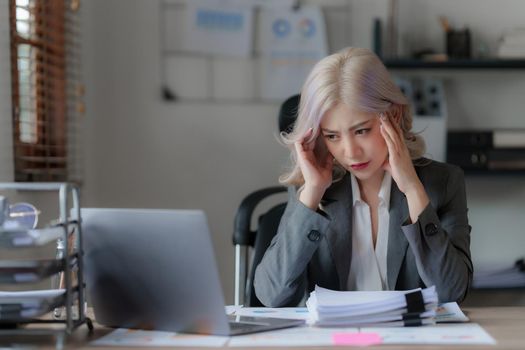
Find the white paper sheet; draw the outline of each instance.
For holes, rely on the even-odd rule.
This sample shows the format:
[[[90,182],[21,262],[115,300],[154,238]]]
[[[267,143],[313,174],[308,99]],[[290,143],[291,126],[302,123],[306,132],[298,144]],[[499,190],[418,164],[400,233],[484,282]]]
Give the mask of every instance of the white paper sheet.
[[[462,322],[468,322],[469,318],[465,315],[456,302],[450,302],[448,303],[444,303],[439,305],[436,311],[436,323]]]
[[[375,333],[380,335],[384,344],[466,344],[496,344],[496,342],[480,325],[473,323],[468,324],[455,324],[439,325],[424,327],[406,327],[384,328],[361,328],[360,332]]]
[[[227,315],[231,315],[236,314],[237,311],[242,309],[243,307],[243,305],[226,305],[225,307],[225,311]]]
[[[173,333],[174,332],[153,331],[124,329],[120,328],[90,343],[90,345],[97,346],[141,347],[158,347],[162,346],[185,347],[221,347],[225,345],[229,338],[220,336],[213,336]]]
[[[235,311],[235,315],[241,316],[264,317],[291,319],[308,320],[309,316],[308,311],[306,307],[275,308],[257,307],[250,307],[248,308],[241,308]]]
[[[267,346],[271,347],[292,346],[329,346],[333,345],[333,336],[334,332],[340,333],[341,332],[358,333],[358,328],[339,328],[335,330],[331,328],[321,328],[304,326],[273,331],[240,336],[231,337],[229,344],[230,347],[260,347]]]
[[[318,305],[324,307],[349,307],[365,305],[388,304],[400,300],[406,303],[405,294],[415,291],[421,291],[427,303],[427,298],[434,302],[435,294],[435,286],[423,289],[420,288],[411,290],[399,291],[337,291],[315,286],[315,293]]]
[[[0,228],[0,241],[4,242],[8,245],[19,247],[32,246],[41,246],[47,244],[52,241],[56,241],[56,240],[64,235],[63,227],[50,227],[48,228],[37,229],[27,230],[7,230]]]
[[[26,308],[36,307],[40,307],[44,303],[51,303],[58,297],[65,293],[65,289],[52,289],[48,290],[38,290],[16,291],[0,291],[0,305],[18,304],[22,307],[28,307]]]

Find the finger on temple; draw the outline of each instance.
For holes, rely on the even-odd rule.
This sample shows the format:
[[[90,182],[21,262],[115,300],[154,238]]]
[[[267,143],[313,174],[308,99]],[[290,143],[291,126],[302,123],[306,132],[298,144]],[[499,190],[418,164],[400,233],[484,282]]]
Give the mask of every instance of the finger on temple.
[[[385,140],[385,141],[389,142],[393,142],[391,133],[389,131],[389,125],[388,125],[385,123],[383,123],[380,128],[380,131],[382,135]]]

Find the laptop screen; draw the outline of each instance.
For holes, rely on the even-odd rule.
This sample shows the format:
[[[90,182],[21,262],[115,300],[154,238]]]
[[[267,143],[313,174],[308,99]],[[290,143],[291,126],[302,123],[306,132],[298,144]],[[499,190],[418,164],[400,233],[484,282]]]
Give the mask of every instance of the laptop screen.
[[[229,328],[224,309],[224,301],[205,213],[199,210],[106,209],[96,208],[82,208],[81,212],[85,259],[85,274],[88,296],[94,308],[96,321],[106,326],[213,334],[228,334]]]

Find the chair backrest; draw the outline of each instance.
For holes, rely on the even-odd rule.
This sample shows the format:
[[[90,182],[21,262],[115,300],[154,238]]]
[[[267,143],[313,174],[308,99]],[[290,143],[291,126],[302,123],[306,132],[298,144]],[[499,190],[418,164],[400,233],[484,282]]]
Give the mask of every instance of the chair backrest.
[[[285,186],[278,186],[265,188],[252,192],[243,199],[237,211],[234,224],[233,243],[236,247],[235,260],[235,303],[253,307],[263,305],[256,296],[253,286],[254,273],[271,241],[275,235],[286,205],[285,202],[277,204],[258,217],[256,230],[251,230],[250,226],[252,221],[253,214],[258,204],[268,197],[287,191]],[[278,122],[280,132],[289,132],[292,128],[297,115],[300,95],[294,95],[283,102],[279,111]],[[249,249],[252,250],[252,261],[248,263]],[[242,294],[243,298],[242,303],[240,299]]]
[[[259,216],[257,223],[257,227],[255,231],[250,229],[251,218],[256,207],[262,200],[276,194],[287,191],[285,187],[272,187],[256,191],[247,196],[242,202],[236,215],[234,229],[233,243],[237,246],[244,246],[246,256],[243,258],[236,254],[237,275],[242,273],[242,276],[236,276],[237,282],[236,291],[237,295],[236,299],[236,303],[240,303],[240,294],[243,294],[243,305],[252,307],[259,306],[263,306],[256,296],[253,286],[254,275],[255,271],[271,241],[275,235],[286,205],[286,203],[280,203],[272,207],[266,212]],[[252,253],[252,259],[250,264],[247,260],[248,251],[251,247]]]
[[[300,98],[299,94],[292,96],[285,100],[281,106],[278,117],[278,123],[280,132],[287,131],[285,132],[290,132],[297,117],[298,110]]]

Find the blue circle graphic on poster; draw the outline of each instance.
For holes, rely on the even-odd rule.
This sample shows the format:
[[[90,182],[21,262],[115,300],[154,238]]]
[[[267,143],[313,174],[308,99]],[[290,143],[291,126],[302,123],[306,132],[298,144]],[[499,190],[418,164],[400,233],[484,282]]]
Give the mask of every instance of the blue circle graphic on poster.
[[[276,37],[282,38],[286,36],[290,33],[291,29],[291,25],[290,25],[289,21],[282,19],[278,19],[276,20],[275,20],[272,26],[273,31]]]

